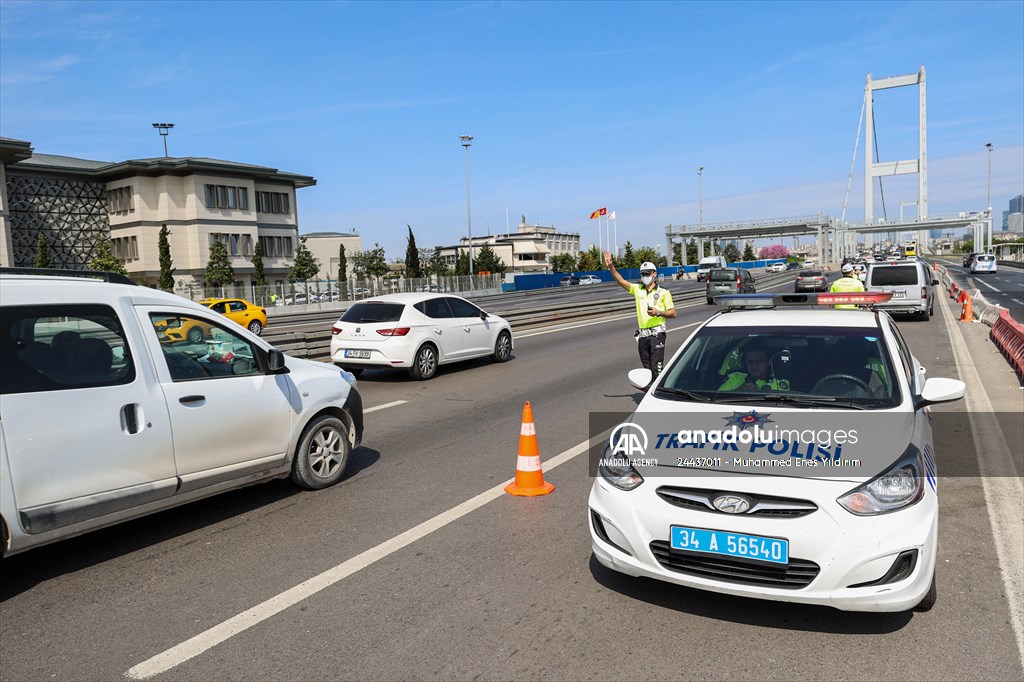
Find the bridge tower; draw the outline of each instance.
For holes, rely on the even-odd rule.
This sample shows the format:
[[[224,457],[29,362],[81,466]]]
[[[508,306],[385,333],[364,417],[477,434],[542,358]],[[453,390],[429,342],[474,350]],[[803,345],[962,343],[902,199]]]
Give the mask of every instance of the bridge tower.
[[[865,165],[865,223],[874,224],[873,207],[873,177],[901,175],[917,173],[919,177],[919,194],[917,204],[919,221],[928,217],[926,97],[925,69],[922,64],[916,74],[902,75],[873,80],[871,73],[867,74],[864,99],[866,124]],[[917,85],[919,89],[919,148],[918,159],[875,163],[872,158],[874,139],[873,92],[879,90]],[[919,231],[918,244],[925,244],[924,231]],[[870,235],[866,235],[866,239],[870,240]]]

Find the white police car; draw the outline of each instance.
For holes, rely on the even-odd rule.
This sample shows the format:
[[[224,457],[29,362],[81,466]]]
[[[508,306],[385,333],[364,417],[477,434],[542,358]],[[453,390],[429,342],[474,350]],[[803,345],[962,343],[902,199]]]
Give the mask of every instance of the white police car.
[[[934,448],[928,405],[962,398],[965,384],[955,379],[926,378],[891,318],[880,311],[813,309],[810,305],[881,304],[890,293],[742,294],[716,297],[717,304],[731,306],[702,324],[679,349],[633,414],[613,428],[602,453],[589,500],[592,550],[601,564],[620,572],[732,595],[829,606],[850,611],[897,611],[930,608],[934,602],[938,507]],[[629,381],[639,388],[649,381],[648,370],[633,370]]]

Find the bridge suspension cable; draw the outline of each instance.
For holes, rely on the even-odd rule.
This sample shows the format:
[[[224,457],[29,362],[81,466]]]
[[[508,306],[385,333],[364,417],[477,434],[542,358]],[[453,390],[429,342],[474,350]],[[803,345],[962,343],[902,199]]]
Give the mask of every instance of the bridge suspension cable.
[[[859,139],[863,125],[864,116],[866,104],[866,97],[862,103],[855,141],[853,153],[846,191],[844,198],[840,222],[844,222],[849,198],[857,153],[859,146]]]

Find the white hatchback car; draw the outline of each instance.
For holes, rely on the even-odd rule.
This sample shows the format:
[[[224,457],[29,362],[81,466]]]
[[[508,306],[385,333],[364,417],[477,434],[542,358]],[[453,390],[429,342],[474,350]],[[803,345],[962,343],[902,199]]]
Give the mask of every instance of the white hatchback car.
[[[378,367],[406,368],[414,379],[425,380],[433,377],[439,365],[486,356],[500,363],[510,360],[513,347],[513,337],[510,324],[503,318],[487,313],[459,296],[427,292],[384,295],[354,303],[332,327],[331,356],[333,362],[356,374],[367,368]]]
[[[327,364],[288,357],[257,336],[210,309],[169,293],[136,285],[118,275],[53,271],[48,276],[0,269],[0,522],[0,554],[11,554],[260,481],[290,476],[299,487],[317,490],[341,481],[350,451],[360,444],[363,430],[362,402],[353,376]],[[205,330],[198,343],[168,333],[169,329],[197,326]]]
[[[928,405],[961,398],[965,384],[953,379],[927,378],[890,317],[883,312],[787,307],[796,299],[823,304],[880,302],[890,294],[824,294],[744,294],[720,296],[717,303],[738,306],[711,317],[684,342],[631,416],[614,428],[596,469],[589,501],[592,552],[601,564],[620,572],[726,594],[827,606],[854,611],[896,611],[931,608],[936,596],[935,571],[938,525],[935,455]],[[629,381],[639,388],[649,382],[649,370],[632,370]]]
[[[599,284],[603,281],[600,278],[594,275],[584,275],[579,278],[579,285],[595,284]]]
[[[787,264],[784,262],[778,262],[769,265],[766,269],[769,272],[785,272],[787,268]]]

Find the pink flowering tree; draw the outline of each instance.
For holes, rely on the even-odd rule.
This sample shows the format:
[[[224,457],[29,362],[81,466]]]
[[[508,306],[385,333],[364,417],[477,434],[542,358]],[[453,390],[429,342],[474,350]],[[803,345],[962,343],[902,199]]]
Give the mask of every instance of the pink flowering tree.
[[[774,244],[760,248],[758,258],[761,259],[783,259],[788,257],[789,253],[788,249],[784,245],[778,244]]]

